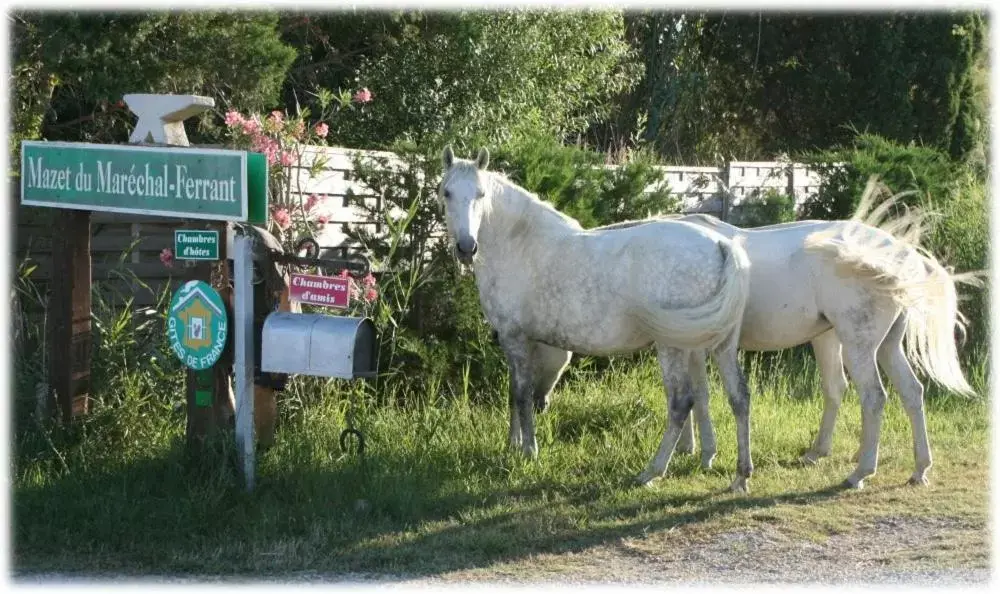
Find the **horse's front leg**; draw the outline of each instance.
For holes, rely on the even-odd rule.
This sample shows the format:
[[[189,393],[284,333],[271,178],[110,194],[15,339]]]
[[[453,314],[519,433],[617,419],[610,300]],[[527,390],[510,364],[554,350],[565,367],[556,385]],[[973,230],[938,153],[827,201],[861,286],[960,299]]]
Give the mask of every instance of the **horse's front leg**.
[[[535,435],[534,414],[534,371],[531,359],[531,350],[529,341],[520,336],[507,336],[501,335],[499,339],[508,361],[510,373],[510,399],[511,411],[510,442],[513,447],[520,447],[525,456],[532,458],[537,457],[537,443]]]
[[[548,407],[549,399],[555,385],[568,365],[573,354],[569,351],[534,341],[531,346],[531,355],[534,372],[534,389],[533,396],[536,413],[543,413]]]
[[[509,444],[511,448],[516,450],[521,448],[522,443],[522,439],[520,421],[515,392],[515,381],[513,371],[510,375],[509,406],[510,423],[509,430]]]

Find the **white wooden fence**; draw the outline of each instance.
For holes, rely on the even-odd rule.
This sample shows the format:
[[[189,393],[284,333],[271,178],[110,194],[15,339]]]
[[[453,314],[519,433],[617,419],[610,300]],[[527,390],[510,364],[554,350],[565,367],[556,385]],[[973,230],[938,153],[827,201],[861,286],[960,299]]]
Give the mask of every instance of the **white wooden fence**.
[[[772,189],[784,195],[794,195],[797,207],[816,193],[821,182],[819,175],[804,164],[778,161],[756,162],[732,161],[723,167],[665,166],[663,183],[681,200],[683,213],[709,213],[724,219],[731,219],[745,201]],[[348,205],[347,191],[352,189],[356,197],[362,197],[379,212],[383,210],[380,197],[357,181],[353,173],[353,159],[357,154],[386,158],[391,165],[401,166],[402,162],[395,154],[387,152],[363,151],[334,147],[311,146],[306,149],[300,166],[292,168],[292,201],[306,200],[311,193],[321,199],[320,206],[314,212],[329,217],[320,241],[324,247],[349,247],[343,226],[379,225],[379,221],[369,220],[357,206]],[[326,161],[316,175],[312,175],[310,169],[319,158]],[[647,191],[653,191],[658,188],[652,185]]]

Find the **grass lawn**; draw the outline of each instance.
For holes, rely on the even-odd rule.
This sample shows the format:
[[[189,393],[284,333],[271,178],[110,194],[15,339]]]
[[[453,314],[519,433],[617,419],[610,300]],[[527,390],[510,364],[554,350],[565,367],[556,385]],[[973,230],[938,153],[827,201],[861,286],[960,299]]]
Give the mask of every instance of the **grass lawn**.
[[[851,472],[861,430],[858,397],[849,390],[838,420],[833,455],[814,467],[796,463],[818,428],[822,404],[814,369],[751,365],[753,477],[749,496],[724,492],[735,472],[736,448],[733,418],[712,370],[712,415],[720,446],[714,470],[701,471],[697,455],[675,455],[667,476],[651,488],[632,487],[630,481],[652,457],[664,427],[665,402],[657,368],[649,362],[633,369],[609,371],[599,378],[580,373],[560,383],[549,411],[539,418],[540,459],[531,463],[506,450],[507,407],[445,400],[417,408],[369,407],[357,413],[369,445],[364,459],[341,452],[338,441],[344,425],[344,403],[330,383],[329,394],[303,407],[286,407],[276,446],[259,457],[258,491],[244,494],[228,442],[219,444],[217,462],[192,464],[183,453],[183,412],[152,397],[141,378],[117,383],[119,404],[100,409],[71,436],[22,421],[15,427],[13,565],[15,572],[38,571],[273,575],[289,572],[370,572],[432,576],[503,567],[507,573],[553,554],[580,552],[623,539],[644,550],[667,549],[674,538],[697,539],[728,530],[762,527],[817,544],[880,519],[915,517],[953,520],[976,529],[941,549],[928,566],[988,567],[989,402],[929,394],[927,416],[934,462],[928,488],[904,486],[913,468],[910,428],[897,396],[891,392],[882,433],[879,471],[860,492],[832,489]],[[969,374],[980,393],[986,393],[982,369]]]

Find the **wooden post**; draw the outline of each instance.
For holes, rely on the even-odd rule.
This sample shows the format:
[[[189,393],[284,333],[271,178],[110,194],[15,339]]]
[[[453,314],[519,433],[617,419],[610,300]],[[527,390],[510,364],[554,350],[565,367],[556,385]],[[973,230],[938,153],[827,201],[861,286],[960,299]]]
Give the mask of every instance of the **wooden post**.
[[[234,414],[231,392],[230,371],[233,362],[232,345],[233,328],[230,322],[225,349],[213,368],[201,371],[187,369],[185,387],[187,413],[186,438],[189,446],[197,444],[220,428],[226,426]],[[211,285],[220,295],[226,307],[229,320],[233,320],[232,297],[229,285],[225,235],[226,225],[201,221],[190,221],[184,228],[201,228],[217,230],[220,234],[219,262],[193,262],[187,280],[201,280]]]
[[[60,209],[55,212],[52,248],[52,279],[50,285],[46,326],[46,342],[49,350],[48,369],[49,393],[54,394],[62,422],[69,425],[76,416],[87,413],[89,409],[90,377],[92,348],[91,297],[90,211]],[[51,399],[47,404],[52,409]]]
[[[188,446],[195,445],[228,421],[232,408],[229,376],[232,363],[232,330],[229,329],[227,347],[212,369],[201,371],[188,370],[186,374],[186,392],[187,414],[186,435]],[[214,106],[214,99],[190,95],[129,94],[124,97],[125,102],[139,118],[129,142],[134,144],[155,143],[172,146],[190,146],[184,127],[183,121]],[[225,245],[226,224],[189,221],[184,227],[216,229],[220,232],[219,260],[214,262],[197,262],[191,268],[190,280],[203,280],[219,292],[227,308],[228,318],[232,320],[232,304]]]

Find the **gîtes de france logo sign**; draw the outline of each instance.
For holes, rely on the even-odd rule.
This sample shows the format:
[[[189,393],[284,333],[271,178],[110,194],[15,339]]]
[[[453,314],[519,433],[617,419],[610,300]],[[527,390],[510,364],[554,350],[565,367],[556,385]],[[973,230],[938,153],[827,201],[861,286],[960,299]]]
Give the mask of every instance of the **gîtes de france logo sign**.
[[[202,281],[193,280],[186,283],[174,294],[170,306],[167,324],[168,338],[172,349],[185,366],[197,370],[208,369],[218,361],[225,346],[228,327],[227,313],[220,295],[209,285]]]

